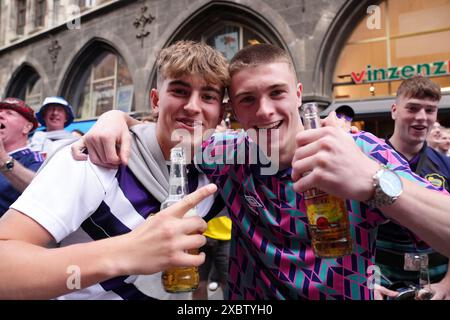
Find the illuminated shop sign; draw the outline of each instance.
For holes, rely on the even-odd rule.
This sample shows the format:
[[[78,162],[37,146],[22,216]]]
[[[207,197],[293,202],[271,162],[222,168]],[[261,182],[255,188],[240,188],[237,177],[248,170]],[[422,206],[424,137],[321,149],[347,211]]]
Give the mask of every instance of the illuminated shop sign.
[[[400,80],[408,79],[416,75],[421,74],[427,77],[443,76],[450,75],[450,60],[446,61],[441,61],[423,64],[411,65],[406,65],[402,67],[397,67],[397,66],[386,68],[374,68],[370,65],[367,65],[366,69],[359,72],[351,72],[351,76],[352,80],[355,84],[359,84]]]

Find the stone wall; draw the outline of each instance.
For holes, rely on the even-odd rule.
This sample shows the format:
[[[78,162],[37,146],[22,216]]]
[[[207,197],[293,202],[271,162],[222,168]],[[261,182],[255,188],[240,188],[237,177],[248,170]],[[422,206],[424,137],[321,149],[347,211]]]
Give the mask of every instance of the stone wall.
[[[113,47],[125,60],[132,75],[135,88],[136,111],[144,111],[148,109],[148,91],[150,87],[156,52],[176,37],[183,37],[179,33],[183,26],[189,25],[190,21],[216,5],[228,6],[242,10],[249,19],[258,19],[270,29],[292,56],[298,76],[304,87],[304,100],[316,99],[327,101],[331,99],[331,84],[328,85],[338,53],[354,23],[362,17],[365,1],[325,0],[239,0],[221,1],[199,0],[161,0],[133,1],[129,0],[115,2],[82,16],[80,29],[70,30],[63,24],[0,49],[0,93],[4,98],[11,79],[24,63],[34,67],[44,81],[43,96],[61,94],[64,82],[70,78],[70,71],[77,67],[77,60],[94,39],[100,39]],[[148,9],[146,15],[150,14],[156,19],[144,28],[151,33],[142,41],[135,37],[141,31],[133,26],[133,22],[140,16],[143,4],[147,5]],[[48,52],[53,40],[57,40],[61,48],[54,64]]]

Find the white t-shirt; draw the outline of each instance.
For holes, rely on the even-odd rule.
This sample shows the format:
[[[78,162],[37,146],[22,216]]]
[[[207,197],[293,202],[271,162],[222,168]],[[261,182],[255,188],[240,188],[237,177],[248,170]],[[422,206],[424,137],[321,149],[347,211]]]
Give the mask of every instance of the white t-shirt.
[[[149,213],[159,211],[159,202],[152,198],[137,180],[128,168],[108,169],[97,166],[88,161],[74,161],[69,146],[55,154],[19,198],[11,207],[19,211],[33,219],[45,228],[61,246],[67,246],[72,244],[90,242],[96,239],[105,238],[129,232],[144,222]],[[160,299],[188,299],[191,294],[169,294],[165,292],[161,284],[161,272],[147,276],[132,275],[127,277],[118,277],[60,297],[60,299],[122,299],[126,298],[137,299],[149,297]],[[212,196],[200,204],[197,210],[201,216],[205,216],[214,201]],[[203,175],[198,175],[198,182],[199,186],[207,184],[209,180]]]

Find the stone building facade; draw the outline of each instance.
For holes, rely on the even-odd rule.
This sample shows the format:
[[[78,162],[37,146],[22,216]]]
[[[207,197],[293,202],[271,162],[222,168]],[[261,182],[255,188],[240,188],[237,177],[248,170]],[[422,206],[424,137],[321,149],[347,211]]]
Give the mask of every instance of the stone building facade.
[[[79,119],[93,119],[108,109],[119,109],[129,112],[145,112],[150,110],[148,93],[154,83],[155,73],[154,66],[156,53],[162,48],[179,39],[203,40],[221,49],[230,57],[237,49],[249,44],[261,42],[270,42],[285,48],[292,57],[298,77],[303,85],[303,101],[318,101],[324,108],[334,101],[333,85],[336,67],[342,50],[356,26],[368,17],[368,7],[375,3],[364,0],[127,0],[35,0],[0,0],[0,93],[1,97],[18,96],[37,108],[46,96],[55,95],[65,96],[73,105]]]

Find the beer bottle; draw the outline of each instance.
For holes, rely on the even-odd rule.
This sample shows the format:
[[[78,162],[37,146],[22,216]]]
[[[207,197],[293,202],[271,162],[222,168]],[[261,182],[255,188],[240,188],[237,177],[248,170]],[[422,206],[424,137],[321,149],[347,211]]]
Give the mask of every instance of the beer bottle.
[[[186,164],[186,158],[183,148],[176,147],[171,149],[170,161],[171,159],[169,185],[169,196],[161,205],[161,210],[166,208],[179,201],[188,194],[188,186]],[[199,281],[198,267],[176,267],[174,268],[169,268],[162,273],[162,283],[165,290],[170,293],[178,293],[194,291],[198,287]],[[196,215],[196,209],[192,209],[187,212],[185,216],[192,216]],[[197,254],[198,250],[189,250],[189,253]]]
[[[312,245],[315,255],[322,258],[334,258],[344,256],[352,253],[352,242],[350,234],[350,227],[346,205],[344,200],[328,194],[316,188],[304,191],[304,196]],[[316,103],[307,103],[302,106],[302,112],[303,122],[305,129],[312,129],[321,127],[318,112],[318,108]]]
[[[431,300],[434,294],[434,292],[431,286],[428,263],[429,263],[427,254],[419,254],[414,257],[419,260],[419,286],[416,295],[416,300]]]

